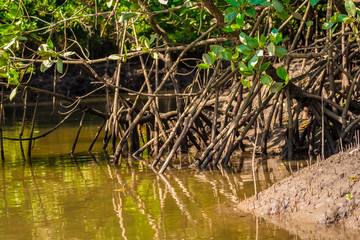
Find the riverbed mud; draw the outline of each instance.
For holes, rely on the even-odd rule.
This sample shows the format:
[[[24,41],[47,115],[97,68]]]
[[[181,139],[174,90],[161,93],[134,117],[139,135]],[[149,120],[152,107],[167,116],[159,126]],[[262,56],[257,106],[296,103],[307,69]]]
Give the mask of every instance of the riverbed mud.
[[[308,234],[321,228],[325,229],[325,234],[334,234],[333,236],[339,236],[330,230],[339,232],[340,235],[345,233],[341,229],[345,230],[349,229],[352,234],[356,232],[360,233],[360,148],[358,147],[332,156],[324,161],[319,160],[311,165],[297,172],[295,172],[289,177],[275,184],[270,188],[258,194],[258,199],[254,196],[243,201],[236,208],[246,212],[252,212],[282,226],[289,230],[293,229],[305,233],[305,238],[309,237]]]

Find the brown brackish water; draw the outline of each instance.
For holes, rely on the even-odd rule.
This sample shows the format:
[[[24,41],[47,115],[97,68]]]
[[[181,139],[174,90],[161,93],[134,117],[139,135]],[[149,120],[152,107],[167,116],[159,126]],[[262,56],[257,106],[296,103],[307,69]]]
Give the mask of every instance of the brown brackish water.
[[[45,138],[37,140],[32,152],[32,159],[23,161],[19,144],[8,140],[4,141],[6,161],[1,164],[0,191],[0,239],[298,239],[298,237],[254,215],[240,212],[236,209],[238,203],[254,194],[251,171],[251,157],[235,154],[232,160],[234,167],[221,171],[198,171],[185,167],[193,160],[191,155],[182,156],[176,164],[177,169],[171,169],[161,176],[154,173],[145,162],[132,159],[124,159],[119,167],[111,164],[109,155],[101,149],[101,140],[96,144],[92,154],[85,152],[101,121],[88,115],[85,119],[84,124],[74,156],[69,155],[77,130],[79,115],[72,118],[63,126]],[[260,190],[266,189],[276,182],[289,175],[287,168],[280,159],[274,158],[259,162],[257,177]],[[6,106],[6,125],[3,136],[11,137],[18,136],[21,124],[22,109]],[[61,118],[47,116],[52,107],[42,105],[39,115],[40,119],[35,126],[35,136],[44,132],[54,126]],[[28,136],[29,132],[25,130],[24,136]],[[31,113],[27,118],[31,120]]]

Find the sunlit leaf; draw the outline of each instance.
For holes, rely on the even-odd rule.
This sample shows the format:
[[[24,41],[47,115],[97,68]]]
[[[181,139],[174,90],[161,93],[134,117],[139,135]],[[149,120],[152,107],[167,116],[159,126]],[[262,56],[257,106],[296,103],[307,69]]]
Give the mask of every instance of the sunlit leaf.
[[[247,35],[243,32],[241,32],[239,36],[240,41],[244,44],[247,45],[246,39]]]
[[[53,43],[51,39],[49,37],[47,40],[47,50],[52,50],[54,46],[53,47]]]
[[[249,70],[245,63],[241,61],[239,63],[238,61],[238,66],[241,71],[248,71]]]
[[[216,56],[220,56],[219,55],[224,49],[222,46],[218,45],[212,45],[211,44],[210,49]]]
[[[335,24],[331,22],[327,22],[322,25],[322,29],[326,30],[331,28],[331,27]]]
[[[250,82],[245,80],[246,79],[241,79],[241,81],[242,85],[248,88],[251,88]]]
[[[198,64],[197,67],[201,69],[209,69],[210,67],[210,66],[204,63],[200,63],[202,64]]]
[[[19,76],[18,72],[14,69],[10,69],[8,73],[7,74],[8,80],[8,84],[13,85],[18,85],[19,83]]]
[[[238,46],[237,45],[236,50],[246,55],[251,55],[249,54],[253,53],[253,49],[246,45],[243,44]]]
[[[9,99],[11,102],[16,95],[18,91],[18,87],[15,87],[11,92],[10,97],[9,95]]]
[[[345,0],[345,9],[348,14],[353,17],[355,17],[356,13],[356,7],[353,1],[351,0]]]
[[[250,60],[248,63],[248,68],[251,70],[253,70],[256,66],[258,64],[259,58],[257,55],[254,55]]]
[[[236,24],[237,24],[241,26],[242,26],[242,25],[244,21],[245,14],[243,13],[239,14],[241,13],[239,13],[236,18]]]
[[[166,5],[167,5],[168,1],[169,0],[158,0],[161,4]]]
[[[205,53],[206,54],[203,54],[202,58],[205,64],[210,65],[210,66],[213,65],[214,62],[210,55]]]
[[[112,6],[113,2],[113,0],[109,0],[111,1],[106,2],[106,5],[110,8]]]
[[[273,42],[270,42],[267,47],[267,49],[269,53],[270,56],[275,56],[275,46]]]

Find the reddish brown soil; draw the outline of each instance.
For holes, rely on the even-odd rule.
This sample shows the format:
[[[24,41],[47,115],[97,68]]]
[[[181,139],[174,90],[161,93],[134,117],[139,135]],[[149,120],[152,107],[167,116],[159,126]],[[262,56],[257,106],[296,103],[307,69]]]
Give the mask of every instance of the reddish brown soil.
[[[340,231],[341,240],[343,238],[352,239],[354,232],[360,234],[360,148],[353,149],[334,155],[324,161],[320,161],[310,166],[275,184],[270,188],[260,193],[257,201],[255,196],[245,200],[238,205],[238,208],[246,212],[251,212],[264,217],[290,230],[295,228],[297,233],[302,232],[310,233],[314,231],[314,226],[325,229],[324,236],[326,238],[340,236],[329,230]],[[331,225],[336,225],[336,228],[325,228]],[[345,232],[349,232],[351,236],[346,236]],[[308,238],[309,234],[302,237]]]

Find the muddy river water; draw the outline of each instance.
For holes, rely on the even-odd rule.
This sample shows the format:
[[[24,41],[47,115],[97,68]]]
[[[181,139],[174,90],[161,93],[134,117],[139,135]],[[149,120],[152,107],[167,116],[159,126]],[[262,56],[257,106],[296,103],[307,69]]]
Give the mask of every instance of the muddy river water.
[[[251,170],[251,157],[237,153],[232,158],[233,167],[220,171],[198,171],[188,168],[187,164],[192,161],[194,155],[184,155],[179,158],[175,168],[169,170],[163,175],[156,175],[147,165],[147,160],[139,161],[125,157],[120,166],[114,166],[110,160],[111,152],[103,152],[101,139],[96,143],[91,154],[86,151],[101,122],[97,117],[85,116],[84,125],[74,155],[69,154],[77,131],[80,115],[74,115],[62,126],[51,134],[36,141],[32,151],[32,159],[23,160],[18,141],[4,140],[5,160],[1,165],[0,184],[0,239],[299,239],[298,237],[257,217],[239,212],[235,207],[238,202],[254,194]],[[271,158],[266,160],[259,160],[257,177],[260,190],[270,187],[274,183],[289,175],[288,166],[278,158]],[[17,137],[21,128],[22,107],[7,106],[4,137]],[[58,123],[62,117],[55,114],[48,116],[52,110],[51,105],[42,105],[39,110],[39,116],[35,126],[34,136],[44,133]],[[24,135],[28,137],[32,110],[29,106]],[[26,153],[27,141],[23,141]]]

